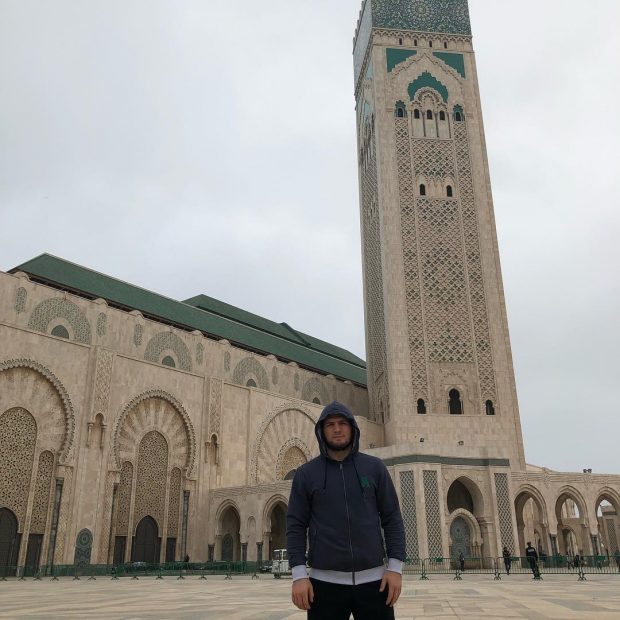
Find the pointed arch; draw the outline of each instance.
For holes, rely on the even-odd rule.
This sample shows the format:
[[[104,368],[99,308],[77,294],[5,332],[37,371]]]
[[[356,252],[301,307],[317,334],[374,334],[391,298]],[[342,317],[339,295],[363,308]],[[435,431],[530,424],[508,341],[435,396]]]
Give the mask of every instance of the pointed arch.
[[[113,439],[113,456],[116,469],[120,470],[121,466],[121,447],[123,443],[121,440],[121,432],[127,417],[135,408],[148,399],[159,399],[168,402],[180,417],[185,430],[187,441],[187,454],[184,466],[186,469],[188,478],[191,474],[195,463],[196,447],[195,432],[191,421],[187,412],[178,400],[170,394],[162,390],[148,390],[133,398],[123,409],[118,417],[114,428]]]
[[[75,433],[75,414],[74,407],[67,391],[62,383],[51,370],[39,363],[33,360],[25,358],[13,359],[0,363],[0,378],[3,371],[22,368],[29,369],[34,371],[46,379],[53,387],[57,393],[62,405],[62,411],[65,423],[64,434],[61,443],[59,454],[59,462],[62,464],[66,463],[70,458],[73,446]]]

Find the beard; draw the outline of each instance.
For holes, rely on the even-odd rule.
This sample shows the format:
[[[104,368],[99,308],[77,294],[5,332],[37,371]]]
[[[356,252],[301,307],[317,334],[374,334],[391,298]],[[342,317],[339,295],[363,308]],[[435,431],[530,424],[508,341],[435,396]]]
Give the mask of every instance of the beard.
[[[325,443],[330,450],[338,452],[340,451],[344,451],[348,449],[352,446],[353,441],[351,438],[348,442],[341,444],[335,444],[331,442],[324,438],[325,442]]]

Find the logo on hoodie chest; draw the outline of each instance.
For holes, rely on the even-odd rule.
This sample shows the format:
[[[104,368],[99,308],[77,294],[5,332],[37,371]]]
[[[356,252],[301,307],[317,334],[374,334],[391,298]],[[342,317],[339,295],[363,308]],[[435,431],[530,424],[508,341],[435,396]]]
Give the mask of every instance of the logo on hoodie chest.
[[[371,485],[369,480],[367,477],[363,476],[360,480],[362,488],[370,488]]]

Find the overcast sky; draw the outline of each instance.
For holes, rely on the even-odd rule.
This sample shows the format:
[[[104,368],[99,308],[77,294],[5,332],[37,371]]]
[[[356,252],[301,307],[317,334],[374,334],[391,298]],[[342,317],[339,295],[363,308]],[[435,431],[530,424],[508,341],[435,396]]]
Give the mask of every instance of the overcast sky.
[[[104,0],[0,0],[0,269],[6,270],[45,251],[177,299],[204,293],[330,341],[365,357],[351,47],[361,0]],[[620,168],[617,147],[620,136],[620,2],[616,0],[470,0],[502,263],[527,460],[556,469],[620,472],[619,287]]]

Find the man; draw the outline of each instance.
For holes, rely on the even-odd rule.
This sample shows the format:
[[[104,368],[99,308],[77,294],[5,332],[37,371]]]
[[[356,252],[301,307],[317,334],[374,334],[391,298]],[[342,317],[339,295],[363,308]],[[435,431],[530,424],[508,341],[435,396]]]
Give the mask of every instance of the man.
[[[387,469],[380,459],[359,452],[360,431],[353,415],[344,405],[334,401],[324,409],[315,428],[321,456],[301,466],[294,476],[287,516],[287,542],[289,562],[293,574],[292,601],[299,609],[308,610],[308,620],[349,620],[351,612],[355,620],[394,620],[394,607],[400,595],[402,584],[402,565],[405,558],[405,542],[404,529],[397,496]],[[311,569],[308,573],[306,559]]]
[[[510,575],[511,564],[512,560],[512,556],[510,552],[506,546],[503,547],[503,552],[502,552],[506,573],[508,575]]]
[[[538,554],[535,548],[531,546],[531,542],[527,542],[526,555],[531,569],[535,579],[540,579],[540,574],[538,568]]]

